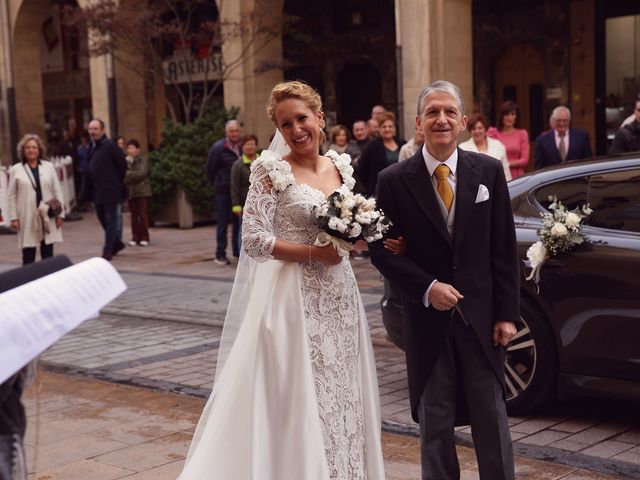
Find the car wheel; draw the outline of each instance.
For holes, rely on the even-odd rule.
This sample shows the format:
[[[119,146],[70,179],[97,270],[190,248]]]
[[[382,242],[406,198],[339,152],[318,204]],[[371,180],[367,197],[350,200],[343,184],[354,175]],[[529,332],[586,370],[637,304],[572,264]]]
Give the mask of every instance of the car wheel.
[[[554,339],[543,314],[527,300],[523,298],[521,302],[521,320],[522,324],[517,326],[518,331],[506,348],[505,355],[505,377],[507,400],[507,407],[510,414],[520,414],[534,409],[549,399],[553,391],[556,380],[557,361]]]

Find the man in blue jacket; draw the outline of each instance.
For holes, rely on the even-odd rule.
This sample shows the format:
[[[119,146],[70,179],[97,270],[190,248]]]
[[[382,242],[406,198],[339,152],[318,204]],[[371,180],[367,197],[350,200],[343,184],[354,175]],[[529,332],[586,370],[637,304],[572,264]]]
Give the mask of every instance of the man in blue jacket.
[[[551,130],[544,132],[536,139],[535,152],[535,170],[548,166],[568,161],[586,158],[593,156],[588,133],[585,129],[570,128],[571,116],[570,110],[564,106],[558,106],[553,111],[550,118],[550,122]]]
[[[230,182],[232,164],[240,157],[240,148],[242,130],[238,120],[228,120],[225,125],[225,138],[216,141],[209,150],[206,167],[206,173],[214,188],[217,216],[216,251],[214,261],[218,264],[225,265],[230,263],[226,255],[227,241],[227,229],[230,219],[232,223],[232,249],[234,257],[239,257],[240,249],[238,240],[239,236],[239,218],[232,214],[232,206]]]

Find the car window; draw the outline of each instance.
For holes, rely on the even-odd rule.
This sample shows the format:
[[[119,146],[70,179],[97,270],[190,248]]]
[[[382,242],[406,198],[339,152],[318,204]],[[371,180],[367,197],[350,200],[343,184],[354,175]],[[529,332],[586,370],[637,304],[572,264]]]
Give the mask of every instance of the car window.
[[[550,197],[555,197],[565,205],[570,210],[583,205],[587,203],[588,181],[588,177],[578,177],[567,179],[545,185],[538,189],[535,194],[536,199],[539,204],[547,210],[551,202]]]
[[[585,224],[597,227],[633,232],[640,232],[640,169],[635,169],[594,175],[590,177],[588,200],[593,211],[591,215],[585,219]]]

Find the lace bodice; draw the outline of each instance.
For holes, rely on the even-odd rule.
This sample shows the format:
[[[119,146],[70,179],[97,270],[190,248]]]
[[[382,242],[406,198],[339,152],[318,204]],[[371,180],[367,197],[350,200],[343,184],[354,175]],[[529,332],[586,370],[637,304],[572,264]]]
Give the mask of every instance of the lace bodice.
[[[344,259],[341,263],[332,267],[313,262],[299,263],[300,281],[314,382],[324,436],[325,449],[331,478],[345,480],[365,478],[366,455],[364,437],[364,425],[359,374],[359,332],[360,314],[357,284],[348,259]],[[320,230],[314,209],[325,201],[324,193],[305,184],[296,184],[288,163],[269,151],[252,164],[251,184],[244,210],[243,225],[243,245],[246,252],[258,261],[264,261],[271,258],[276,238],[296,243],[312,244]],[[354,182],[349,157],[330,151],[326,155],[331,158],[341,174],[344,185],[353,189]]]
[[[244,209],[242,238],[245,251],[259,262],[271,258],[276,238],[296,243],[312,244],[319,232],[318,222],[313,209],[325,201],[325,197],[322,192],[305,184],[296,184],[290,165],[278,155],[266,150],[251,166],[250,187]],[[341,175],[343,184],[352,189],[355,184],[349,155],[344,154],[340,155],[330,150],[326,155],[333,161]]]

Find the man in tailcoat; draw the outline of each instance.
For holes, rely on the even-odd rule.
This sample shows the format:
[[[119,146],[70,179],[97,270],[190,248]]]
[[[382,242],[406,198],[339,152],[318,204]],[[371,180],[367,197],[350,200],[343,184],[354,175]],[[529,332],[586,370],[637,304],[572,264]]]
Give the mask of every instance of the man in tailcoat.
[[[416,126],[424,132],[425,144],[412,158],[388,167],[379,174],[376,197],[380,207],[394,223],[387,237],[404,237],[404,253],[396,255],[385,248],[381,240],[370,245],[372,263],[403,292],[404,326],[410,398],[413,418],[420,423],[423,479],[436,480],[459,479],[460,473],[454,442],[454,425],[471,423],[481,480],[514,479],[513,455],[504,399],[503,349],[516,332],[515,322],[519,320],[519,274],[515,232],[508,190],[501,162],[487,156],[457,149],[457,136],[465,129],[467,120],[459,89],[447,81],[436,81],[420,93]]]

